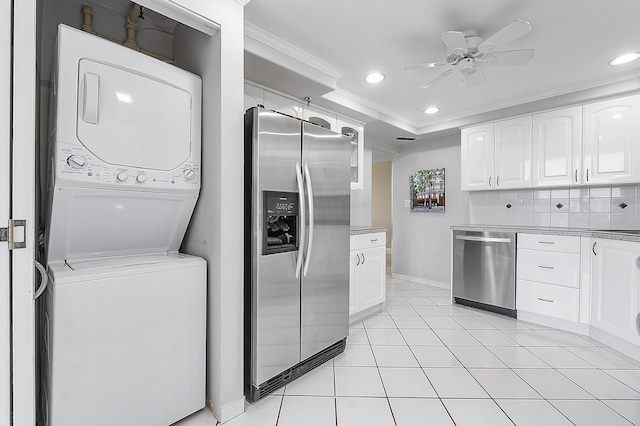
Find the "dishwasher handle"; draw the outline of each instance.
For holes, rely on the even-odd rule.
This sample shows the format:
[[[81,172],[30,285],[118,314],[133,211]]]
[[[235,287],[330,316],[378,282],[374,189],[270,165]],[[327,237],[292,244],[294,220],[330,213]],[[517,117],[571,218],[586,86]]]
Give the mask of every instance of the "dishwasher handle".
[[[511,243],[513,239],[509,238],[486,237],[474,236],[457,235],[455,238],[459,240],[473,241],[484,242],[509,243]]]

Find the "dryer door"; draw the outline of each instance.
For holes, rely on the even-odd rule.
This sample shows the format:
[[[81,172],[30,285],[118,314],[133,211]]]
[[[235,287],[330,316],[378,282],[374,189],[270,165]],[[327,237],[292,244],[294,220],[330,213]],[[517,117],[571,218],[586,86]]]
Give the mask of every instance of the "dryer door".
[[[193,111],[191,94],[170,84],[130,70],[81,58],[79,62],[78,87],[77,135],[81,143],[92,153],[106,163],[131,167],[161,170],[172,170],[184,163],[191,155],[191,126]]]

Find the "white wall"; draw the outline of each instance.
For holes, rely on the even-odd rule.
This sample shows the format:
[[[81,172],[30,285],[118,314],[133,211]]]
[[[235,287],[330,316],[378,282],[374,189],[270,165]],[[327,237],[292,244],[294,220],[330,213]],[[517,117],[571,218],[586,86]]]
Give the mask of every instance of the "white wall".
[[[243,381],[243,226],[243,191],[244,187],[243,100],[243,7],[237,0],[217,0],[213,3],[194,0],[180,0],[183,6],[199,15],[207,17],[220,25],[220,31],[210,37],[193,37],[180,41],[180,35],[176,32],[175,61],[187,64],[203,77],[202,181],[201,194],[183,244],[184,252],[204,257],[208,263],[207,398],[217,418],[223,423],[244,411]]]
[[[461,156],[460,137],[457,135],[404,148],[401,153],[394,155],[393,166],[393,271],[393,275],[425,283],[446,287],[450,286],[450,247],[451,243],[450,226],[469,222],[469,210],[468,193],[461,192],[460,171],[460,160]],[[445,188],[446,204],[444,213],[411,212],[409,207],[404,207],[405,201],[410,199],[409,190],[409,174],[415,170],[445,168]]]

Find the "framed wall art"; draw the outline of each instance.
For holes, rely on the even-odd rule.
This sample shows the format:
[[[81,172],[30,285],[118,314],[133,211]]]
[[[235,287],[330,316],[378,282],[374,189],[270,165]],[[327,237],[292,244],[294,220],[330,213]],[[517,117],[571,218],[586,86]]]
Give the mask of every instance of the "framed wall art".
[[[410,174],[410,189],[411,203],[410,207],[412,212],[445,212],[445,168],[439,169],[434,169],[415,171]]]

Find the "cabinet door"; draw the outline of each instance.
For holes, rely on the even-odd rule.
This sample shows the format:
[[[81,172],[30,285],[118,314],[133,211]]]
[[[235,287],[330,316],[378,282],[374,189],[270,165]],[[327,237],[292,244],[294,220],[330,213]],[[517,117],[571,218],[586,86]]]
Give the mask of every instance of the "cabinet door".
[[[358,285],[359,297],[359,310],[365,309],[385,301],[385,278],[386,270],[385,247],[377,247],[360,251],[362,261],[359,267]]]
[[[593,239],[592,254],[592,291],[591,326],[602,330],[614,336],[633,344],[640,345],[639,325],[640,317],[640,243],[605,239]]]
[[[482,190],[492,189],[493,184],[494,164],[494,124],[487,124],[485,125],[462,129],[461,134],[461,185],[463,191]]]
[[[270,109],[281,112],[288,115],[300,118],[302,117],[302,103],[267,91],[264,91],[264,104],[265,108]]]
[[[583,182],[590,184],[636,182],[640,179],[640,95],[627,97],[584,105],[584,171]]]
[[[536,187],[563,186],[576,184],[580,183],[581,173],[582,115],[582,106],[570,108],[539,114],[533,116],[532,169],[532,185]]]
[[[358,190],[363,189],[363,174],[364,152],[364,125],[338,117],[337,117],[335,131],[348,136],[351,141],[351,190]]]
[[[531,187],[531,138],[532,120],[531,116],[528,116],[495,123],[495,189],[501,189]]]
[[[358,290],[357,292],[358,284],[358,278],[357,274],[358,270],[361,260],[359,252],[351,251],[350,254],[350,267],[349,290],[349,316],[353,315],[358,312],[359,308],[358,303]]]

